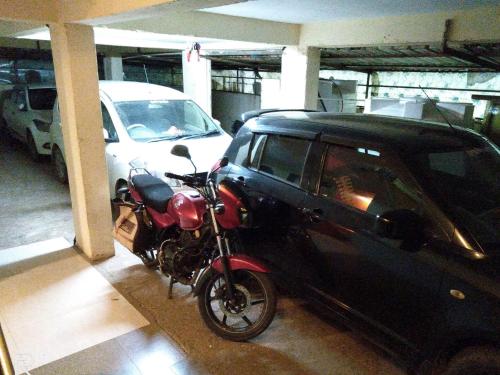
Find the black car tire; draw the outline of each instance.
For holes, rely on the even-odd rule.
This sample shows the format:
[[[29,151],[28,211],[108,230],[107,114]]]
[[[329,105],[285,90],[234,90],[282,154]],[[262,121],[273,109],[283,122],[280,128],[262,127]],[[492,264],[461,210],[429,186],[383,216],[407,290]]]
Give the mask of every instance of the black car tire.
[[[55,174],[58,181],[64,184],[68,183],[68,178],[67,169],[62,153],[59,149],[58,147],[55,147],[52,153],[52,161],[54,168]]]
[[[40,159],[40,154],[38,153],[34,139],[30,131],[27,132],[26,142],[28,150],[30,156],[33,161],[39,161]]]
[[[492,347],[471,347],[460,352],[451,359],[446,370],[444,371],[443,375],[500,375],[500,349]]]

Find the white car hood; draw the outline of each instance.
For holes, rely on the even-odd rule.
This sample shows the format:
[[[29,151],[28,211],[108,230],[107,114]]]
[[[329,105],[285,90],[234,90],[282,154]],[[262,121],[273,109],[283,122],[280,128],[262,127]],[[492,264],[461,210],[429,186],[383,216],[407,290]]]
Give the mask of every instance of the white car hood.
[[[163,141],[137,144],[137,156],[144,163],[147,170],[158,177],[163,178],[165,172],[169,172],[177,174],[186,174],[193,173],[194,169],[190,161],[184,158],[175,156],[170,153],[173,146],[178,144],[187,146],[190,152],[193,162],[196,166],[198,172],[209,172],[214,164],[223,157],[232,139],[227,133],[216,136],[211,136],[191,139],[171,141]]]

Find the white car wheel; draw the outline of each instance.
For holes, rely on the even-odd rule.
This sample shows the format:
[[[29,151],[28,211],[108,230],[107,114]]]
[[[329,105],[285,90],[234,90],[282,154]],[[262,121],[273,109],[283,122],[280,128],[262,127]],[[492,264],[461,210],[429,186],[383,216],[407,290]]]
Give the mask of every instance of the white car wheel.
[[[26,140],[28,151],[32,160],[37,161],[40,159],[40,154],[38,153],[34,139],[30,131],[28,131]]]
[[[56,147],[53,151],[52,158],[57,179],[62,183],[66,183],[68,182],[68,178],[66,165],[62,154],[60,150]]]

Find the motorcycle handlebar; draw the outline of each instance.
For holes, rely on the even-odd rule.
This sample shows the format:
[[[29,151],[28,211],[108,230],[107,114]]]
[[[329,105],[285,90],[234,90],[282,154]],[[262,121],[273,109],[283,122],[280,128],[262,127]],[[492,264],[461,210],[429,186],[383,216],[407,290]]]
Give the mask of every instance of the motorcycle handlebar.
[[[165,177],[170,178],[172,178],[184,181],[185,180],[186,180],[185,176],[174,174],[175,173],[166,172],[165,175]]]
[[[200,178],[187,175],[178,175],[173,173],[167,172],[163,175],[168,178],[172,178],[180,180],[188,184],[195,185],[199,185],[201,184],[201,180]]]

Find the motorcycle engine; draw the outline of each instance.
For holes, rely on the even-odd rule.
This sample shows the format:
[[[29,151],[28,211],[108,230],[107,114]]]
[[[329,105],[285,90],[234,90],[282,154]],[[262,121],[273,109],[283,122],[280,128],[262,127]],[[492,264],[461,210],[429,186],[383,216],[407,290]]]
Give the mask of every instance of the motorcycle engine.
[[[159,256],[161,268],[163,272],[173,277],[183,284],[191,284],[194,282],[193,277],[197,271],[204,267],[206,260],[204,256],[204,249],[199,240],[193,232],[183,231],[177,240],[166,240],[161,246]]]

